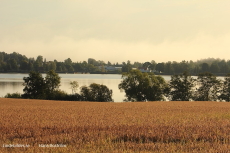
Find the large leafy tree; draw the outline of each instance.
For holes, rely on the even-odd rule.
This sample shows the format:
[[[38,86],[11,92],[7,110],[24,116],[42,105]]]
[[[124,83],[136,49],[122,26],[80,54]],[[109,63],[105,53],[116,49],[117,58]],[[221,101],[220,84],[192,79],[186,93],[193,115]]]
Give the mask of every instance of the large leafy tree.
[[[127,99],[124,100],[126,101],[159,101],[164,100],[164,93],[167,88],[167,85],[164,79],[160,76],[156,76],[152,73],[143,73],[138,70],[132,70],[128,73],[123,73],[122,76],[122,81],[119,85],[119,89],[124,90],[126,94]]]
[[[52,70],[48,72],[47,73],[45,78],[43,78],[41,73],[35,72],[30,72],[28,77],[24,77],[23,79],[24,81],[23,85],[25,86],[23,90],[24,92],[25,93],[21,96],[25,98],[38,99],[49,99],[54,97],[55,95],[55,91],[57,91],[60,85],[60,79],[59,75]]]
[[[203,73],[200,73],[198,76],[197,80],[197,84],[199,88],[197,90],[195,95],[194,100],[199,101],[217,101],[220,94],[221,82],[221,81],[216,78],[216,76],[211,73],[207,72]]]
[[[52,94],[56,89],[57,91],[60,85],[60,79],[61,79],[58,74],[53,71],[55,70],[51,70],[46,73],[45,82],[45,86],[47,93],[48,94]]]
[[[169,96],[172,101],[187,101],[192,100],[193,95],[194,91],[195,83],[194,85],[195,79],[191,77],[192,76],[187,73],[189,72],[185,72],[179,75],[175,75],[171,76],[171,81],[170,79],[169,86],[170,90],[169,92]]]
[[[110,90],[107,86],[94,83],[91,83],[89,87],[85,86],[82,86],[81,89],[80,93],[82,97],[83,100],[88,101],[106,102],[110,102],[113,101],[112,96],[112,90]]]
[[[223,85],[222,91],[221,89],[221,93],[219,97],[220,100],[223,100],[227,102],[230,102],[230,73],[228,73],[225,78],[222,87]]]
[[[23,79],[24,81],[23,86],[25,86],[23,90],[24,92],[25,93],[21,96],[25,98],[38,99],[45,99],[46,97],[46,90],[45,86],[46,88],[45,82],[43,78],[41,73],[35,72],[31,71],[33,72],[30,72],[28,77],[24,77]]]

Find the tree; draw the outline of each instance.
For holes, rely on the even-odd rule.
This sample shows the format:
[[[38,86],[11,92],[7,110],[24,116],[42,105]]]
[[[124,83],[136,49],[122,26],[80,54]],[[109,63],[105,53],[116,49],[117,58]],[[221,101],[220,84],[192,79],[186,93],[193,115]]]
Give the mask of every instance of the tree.
[[[65,60],[64,61],[66,65],[71,65],[72,64],[72,60],[69,58]]]
[[[91,64],[95,66],[98,66],[98,62],[94,59],[92,58],[88,58],[88,64]]]
[[[172,69],[174,73],[181,73],[181,71],[180,64],[178,62],[174,61],[170,64],[172,65]]]
[[[203,73],[200,73],[198,76],[197,81],[197,85],[200,87],[197,90],[195,95],[194,100],[199,101],[217,101],[220,93],[221,82],[211,73],[207,72]]]
[[[7,63],[9,66],[11,70],[13,70],[17,71],[18,69],[18,65],[16,60],[14,59],[9,59]]]
[[[53,71],[55,70],[51,70],[46,73],[45,82],[45,87],[47,91],[48,94],[51,95],[49,94],[53,95],[52,94],[56,89],[57,91],[60,85],[60,78],[58,74]]]
[[[210,72],[215,73],[219,73],[220,69],[217,63],[215,62],[213,62],[210,67]]]
[[[4,62],[4,52],[0,52],[0,62]]]
[[[171,62],[167,62],[165,65],[165,73],[172,74],[174,71],[173,66]]]
[[[28,61],[24,60],[23,60],[20,65],[20,69],[23,70],[28,70],[29,65]]]
[[[107,65],[110,66],[112,65],[110,61],[108,61]]]
[[[90,64],[87,65],[87,69],[89,72],[93,72],[96,71],[96,67],[94,65]]]
[[[209,65],[206,63],[202,63],[201,65],[201,69],[203,73],[205,72],[209,72]]]
[[[132,70],[132,66],[130,61],[127,61],[127,64],[124,62],[123,61],[122,72],[128,72]]]
[[[222,87],[221,93],[219,97],[220,100],[223,100],[227,102],[230,102],[230,73],[229,73],[225,76],[223,84],[223,89]]]
[[[134,62],[133,67],[135,68],[142,67],[143,64],[139,62]]]
[[[72,90],[72,94],[75,94],[77,90],[77,89],[79,86],[78,82],[76,81],[70,81],[71,88]]]
[[[195,85],[194,82],[196,81],[187,73],[189,72],[185,72],[179,75],[175,75],[171,76],[171,79],[169,83],[169,89],[170,87],[169,95],[171,100],[174,101],[187,101],[192,100],[193,94],[193,89]]]
[[[164,70],[165,64],[163,63],[158,63],[156,66],[156,70],[160,72],[164,72],[165,68]]]
[[[141,66],[146,69],[150,67],[151,65],[151,63],[150,62],[146,62]]]
[[[33,72],[33,71],[29,73],[29,77],[25,77],[23,78],[24,82],[23,85],[25,86],[24,90],[23,88],[24,94],[21,96],[25,98],[36,99],[49,99],[53,97],[54,97],[54,92],[57,91],[60,85],[60,79],[59,75],[52,70],[48,72],[47,73],[45,79],[43,78],[41,73],[35,72]]]
[[[94,83],[91,83],[89,87],[85,86],[82,86],[81,89],[80,94],[83,100],[88,101],[107,102],[109,102],[113,101],[112,96],[112,90],[110,90],[107,86]]]
[[[36,60],[33,64],[35,71],[39,71],[39,72],[43,71],[43,56],[39,55]]]
[[[124,90],[126,94],[127,99],[124,100],[128,101],[159,101],[164,100],[164,96],[165,90],[167,87],[167,85],[164,79],[160,76],[156,76],[152,73],[143,73],[138,70],[132,70],[128,73],[123,73],[122,75],[122,79],[123,79],[119,85],[119,89]]]
[[[45,99],[46,97],[45,82],[41,74],[42,73],[34,72],[33,71],[29,73],[29,77],[24,77],[23,79],[24,81],[23,86],[25,86],[23,90],[24,92],[25,93],[21,96],[24,98],[39,99]]]
[[[43,56],[39,55],[36,60],[37,65],[38,67],[42,67],[43,65]]]
[[[150,69],[153,70],[155,70],[155,68],[157,64],[153,59],[151,62],[151,64]]]

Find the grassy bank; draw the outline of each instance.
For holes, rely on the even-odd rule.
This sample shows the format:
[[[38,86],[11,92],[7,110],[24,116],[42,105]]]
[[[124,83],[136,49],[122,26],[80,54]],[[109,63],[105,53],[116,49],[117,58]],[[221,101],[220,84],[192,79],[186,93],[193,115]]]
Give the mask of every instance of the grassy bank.
[[[38,100],[8,99],[0,98],[0,152],[99,152],[192,152],[228,152],[230,148],[230,103],[206,102],[158,102],[114,103],[74,102],[46,101]],[[8,144],[30,144],[29,148],[7,148],[1,147]],[[62,144],[67,147],[37,147],[41,144]]]

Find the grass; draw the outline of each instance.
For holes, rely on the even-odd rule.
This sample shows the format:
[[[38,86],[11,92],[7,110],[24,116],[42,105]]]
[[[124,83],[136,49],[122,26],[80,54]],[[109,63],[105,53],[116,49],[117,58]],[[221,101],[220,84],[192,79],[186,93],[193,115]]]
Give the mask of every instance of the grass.
[[[71,102],[36,100],[10,99],[0,98],[0,152],[26,152],[30,153],[45,152],[99,152],[97,153],[106,152],[160,152],[217,152],[230,152],[230,103],[218,102],[151,102],[121,103],[76,102]],[[6,144],[28,144],[32,147],[26,148],[2,148]],[[62,148],[46,148],[38,147],[39,144],[63,144],[67,146]]]

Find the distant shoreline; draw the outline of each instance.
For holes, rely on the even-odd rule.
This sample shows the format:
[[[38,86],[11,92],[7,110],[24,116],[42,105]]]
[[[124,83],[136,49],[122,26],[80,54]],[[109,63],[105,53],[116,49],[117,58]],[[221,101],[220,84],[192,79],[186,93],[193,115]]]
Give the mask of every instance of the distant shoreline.
[[[111,74],[118,75],[122,75],[122,72],[121,74],[119,73],[78,73],[68,72],[70,73],[66,72],[68,73],[60,72],[55,72],[58,74]],[[27,74],[30,72],[0,72],[0,74]],[[153,73],[156,75],[165,76],[171,76],[175,74],[169,74],[159,73],[161,74],[157,73]],[[218,74],[212,73],[217,77],[223,77],[227,75],[222,73],[220,74]],[[195,75],[193,74],[190,76],[197,76],[199,75]],[[40,73],[44,74],[47,72],[42,72]]]

